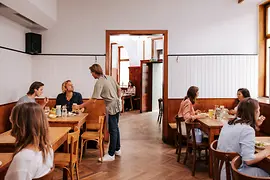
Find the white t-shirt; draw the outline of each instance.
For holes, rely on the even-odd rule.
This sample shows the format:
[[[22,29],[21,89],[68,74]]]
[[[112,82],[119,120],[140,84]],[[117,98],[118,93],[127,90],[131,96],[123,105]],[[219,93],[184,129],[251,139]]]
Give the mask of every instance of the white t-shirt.
[[[53,166],[53,150],[51,149],[49,154],[47,156],[47,160],[43,163],[42,151],[38,152],[28,149],[24,149],[15,155],[10,165],[4,180],[31,180],[34,178],[39,178],[45,175],[50,172],[50,171]]]

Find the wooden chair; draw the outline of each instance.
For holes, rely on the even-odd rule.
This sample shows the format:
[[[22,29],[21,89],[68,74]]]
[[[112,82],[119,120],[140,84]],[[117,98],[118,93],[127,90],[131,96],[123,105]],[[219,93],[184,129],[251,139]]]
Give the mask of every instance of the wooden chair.
[[[43,176],[39,178],[33,179],[34,180],[53,180],[53,177],[54,167],[53,167],[50,172]]]
[[[159,123],[160,126],[162,118],[163,114],[163,100],[164,99],[160,98],[158,99],[159,111],[157,122]]]
[[[231,167],[231,163],[232,159],[238,155],[238,153],[234,152],[226,152],[218,151],[217,148],[218,141],[216,140],[211,143],[212,158],[213,168],[213,180],[220,180],[220,176],[222,168],[225,164],[226,174],[226,178],[227,180],[231,180],[232,178]]]
[[[270,180],[270,177],[259,177],[249,176],[242,173],[238,171],[238,170],[242,163],[242,160],[240,156],[236,156],[232,161],[231,163],[232,171],[233,176],[234,180]]]
[[[196,128],[200,129],[200,124],[197,122],[185,122],[187,135],[187,145],[186,154],[184,160],[184,164],[186,164],[187,159],[190,154],[192,157],[192,176],[196,175],[195,174],[196,165],[196,161],[200,159],[201,161],[201,150],[205,150],[205,159],[207,162],[208,158],[208,153],[207,151],[209,147],[208,142],[206,142],[196,143],[195,131],[195,127]],[[196,151],[197,152],[198,150],[199,155],[199,159],[197,159]]]
[[[99,116],[99,130],[95,132],[96,131],[88,131],[86,130],[81,136],[81,146],[80,161],[80,163],[82,159],[84,144],[85,146],[86,142],[92,140],[92,141],[96,141],[98,144],[99,149],[100,153],[101,162],[103,161],[104,147],[104,131],[103,133],[104,126],[104,122],[105,116]]]
[[[177,128],[176,135],[176,140],[175,138],[176,144],[176,154],[178,154],[177,158],[177,162],[181,161],[180,160],[182,145],[184,137],[186,139],[187,136],[185,135],[183,135],[181,126],[181,122],[185,122],[183,117],[178,117],[178,115],[175,116],[176,124],[176,130]]]
[[[68,143],[70,152],[68,153],[55,153],[54,162],[55,166],[60,168],[65,169],[68,171],[70,176],[72,180],[74,180],[74,171],[76,167],[76,175],[78,180],[79,180],[78,161],[78,146],[80,133],[80,129],[77,127],[74,128],[75,132],[69,133],[67,143]]]

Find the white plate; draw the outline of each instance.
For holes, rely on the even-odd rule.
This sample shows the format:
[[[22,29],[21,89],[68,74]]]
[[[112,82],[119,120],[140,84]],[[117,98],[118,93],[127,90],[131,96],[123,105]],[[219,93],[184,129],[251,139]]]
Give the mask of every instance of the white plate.
[[[0,165],[1,167],[2,163],[0,160]]]
[[[262,150],[266,148],[263,146],[256,146],[256,145],[254,146],[258,149],[261,149]]]

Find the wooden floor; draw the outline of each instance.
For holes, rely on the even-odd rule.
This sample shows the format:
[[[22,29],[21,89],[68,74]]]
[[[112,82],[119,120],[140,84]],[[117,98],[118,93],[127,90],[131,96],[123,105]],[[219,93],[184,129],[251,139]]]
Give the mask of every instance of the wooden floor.
[[[116,160],[112,162],[108,162],[100,163],[97,161],[99,153],[97,149],[88,149],[79,167],[80,180],[103,180],[107,179],[114,180],[149,180],[166,179],[170,180],[172,179],[187,180],[208,179],[207,166],[203,163],[199,164],[195,176],[192,178],[190,169],[182,164],[184,153],[181,157],[181,163],[177,163],[176,160],[175,148],[163,143],[161,139],[161,128],[156,124],[157,112],[140,114],[139,112],[126,112],[120,116],[120,124],[119,122],[121,137],[121,143],[122,157],[116,157]],[[62,179],[62,170],[57,169],[55,173],[55,180]]]

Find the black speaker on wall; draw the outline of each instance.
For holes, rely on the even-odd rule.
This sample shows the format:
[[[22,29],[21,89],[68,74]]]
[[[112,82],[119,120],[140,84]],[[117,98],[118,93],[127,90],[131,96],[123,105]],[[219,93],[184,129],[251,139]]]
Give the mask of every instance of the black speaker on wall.
[[[26,50],[25,48],[26,53],[31,54],[37,54],[41,53],[41,48],[42,48],[41,44],[41,40],[42,36],[39,34],[34,33],[30,32],[31,33],[26,33],[25,38],[26,36],[25,46]]]

